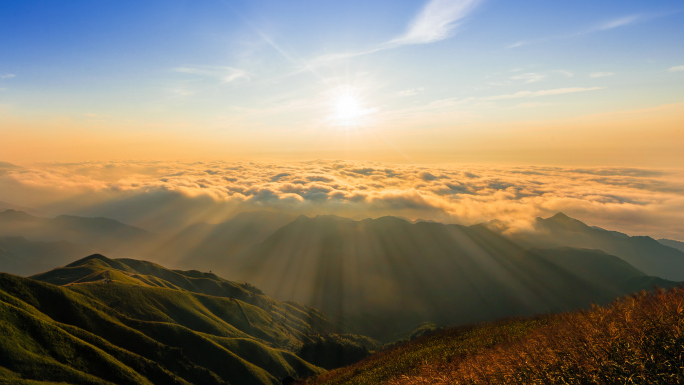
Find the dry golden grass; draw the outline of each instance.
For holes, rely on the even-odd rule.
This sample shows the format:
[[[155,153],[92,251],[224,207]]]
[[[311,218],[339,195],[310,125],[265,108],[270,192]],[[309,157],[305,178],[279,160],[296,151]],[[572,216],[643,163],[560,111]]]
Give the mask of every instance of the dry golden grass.
[[[457,385],[508,384],[684,384],[684,288],[675,288],[668,291],[644,292],[620,299],[605,307],[595,306],[588,310],[541,317],[511,319],[477,325],[454,328],[435,333],[373,355],[354,365],[332,371],[306,381],[310,385],[388,384],[392,385],[443,384]]]
[[[552,322],[536,329],[526,336],[516,341],[498,345],[458,357],[446,363],[432,362],[421,366],[417,373],[398,376],[390,380],[389,384],[572,384],[675,384],[684,383],[684,289],[676,288],[669,291],[660,290],[654,293],[643,293],[621,299],[606,307],[596,306],[589,310],[563,314],[554,317]]]

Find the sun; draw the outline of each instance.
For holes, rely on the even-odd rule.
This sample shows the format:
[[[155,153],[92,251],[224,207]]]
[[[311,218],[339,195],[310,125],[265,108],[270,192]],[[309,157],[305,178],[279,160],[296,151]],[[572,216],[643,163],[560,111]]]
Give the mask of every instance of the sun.
[[[357,99],[351,95],[343,95],[338,98],[335,104],[336,112],[336,117],[341,120],[352,120],[357,118],[363,114],[363,110],[360,105],[358,99]]]
[[[364,126],[369,123],[369,119],[376,109],[364,106],[363,101],[357,89],[350,87],[344,87],[331,92],[330,106],[331,108],[329,120],[333,126],[343,127],[347,128]]]

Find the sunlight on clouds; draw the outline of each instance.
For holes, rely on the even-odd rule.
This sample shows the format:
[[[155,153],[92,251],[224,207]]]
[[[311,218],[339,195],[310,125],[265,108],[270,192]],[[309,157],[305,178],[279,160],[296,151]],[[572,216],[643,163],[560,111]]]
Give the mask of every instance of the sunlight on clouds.
[[[536,216],[548,216],[560,211],[591,224],[633,234],[643,234],[684,240],[684,185],[681,171],[628,168],[518,167],[510,166],[468,166],[432,167],[349,161],[312,161],[291,163],[213,162],[121,162],[46,164],[28,168],[0,169],[0,199],[18,205],[33,207],[55,215],[65,213],[110,217],[157,231],[170,228],[176,223],[181,227],[193,221],[219,222],[241,211],[263,209],[306,215],[333,214],[358,219],[391,215],[413,219],[428,219],[449,223],[475,224],[496,219],[513,231],[527,228]]]

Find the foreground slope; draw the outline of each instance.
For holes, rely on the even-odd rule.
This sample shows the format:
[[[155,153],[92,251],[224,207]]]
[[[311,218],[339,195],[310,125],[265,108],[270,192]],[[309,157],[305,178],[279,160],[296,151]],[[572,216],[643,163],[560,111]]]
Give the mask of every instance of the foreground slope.
[[[313,309],[270,299],[251,286],[227,281],[213,275],[196,272],[175,272],[145,261],[109,259],[100,255],[94,255],[34,278],[66,285],[62,286],[0,273],[0,326],[3,336],[0,351],[0,378],[92,384],[110,383],[123,384],[182,384],[191,383],[214,384],[277,384],[286,376],[301,377],[323,371],[295,355],[313,332],[324,331],[327,324],[322,315]]]
[[[668,287],[675,283],[646,275],[621,259],[598,250],[564,248],[546,249],[528,249],[482,226],[470,227],[423,222],[413,224],[399,218],[387,217],[357,221],[331,216],[306,217],[302,216],[277,231],[263,242],[251,248],[229,264],[234,278],[251,282],[279,299],[290,299],[318,308],[338,323],[356,327],[355,332],[388,342],[409,332],[421,322],[431,321],[442,325],[477,322],[510,316],[569,310],[588,306],[591,302],[606,303],[624,294],[651,287],[655,284]]]
[[[535,318],[512,319],[480,325],[462,327],[441,331],[379,353],[351,366],[336,370],[306,381],[310,385],[375,384],[590,384],[684,384],[684,368],[681,363],[684,350],[684,288],[674,288],[667,292],[644,293],[623,298],[605,307],[594,307],[590,310]]]

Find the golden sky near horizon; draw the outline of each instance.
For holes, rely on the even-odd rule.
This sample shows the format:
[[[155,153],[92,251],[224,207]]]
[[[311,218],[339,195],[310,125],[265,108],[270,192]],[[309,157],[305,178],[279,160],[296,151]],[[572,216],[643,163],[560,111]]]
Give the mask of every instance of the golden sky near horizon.
[[[461,124],[432,123],[433,127],[406,129],[411,122],[385,127],[379,126],[321,130],[302,129],[274,130],[257,135],[239,131],[205,136],[201,128],[189,132],[171,129],[162,125],[144,126],[135,123],[63,119],[37,120],[0,117],[3,127],[3,139],[0,143],[1,160],[21,164],[50,161],[122,160],[128,159],[155,160],[185,159],[262,160],[350,159],[412,163],[485,163],[571,165],[609,165],[665,167],[684,167],[684,102],[653,108],[588,115],[565,119],[530,121],[498,121],[493,118],[472,119]]]

